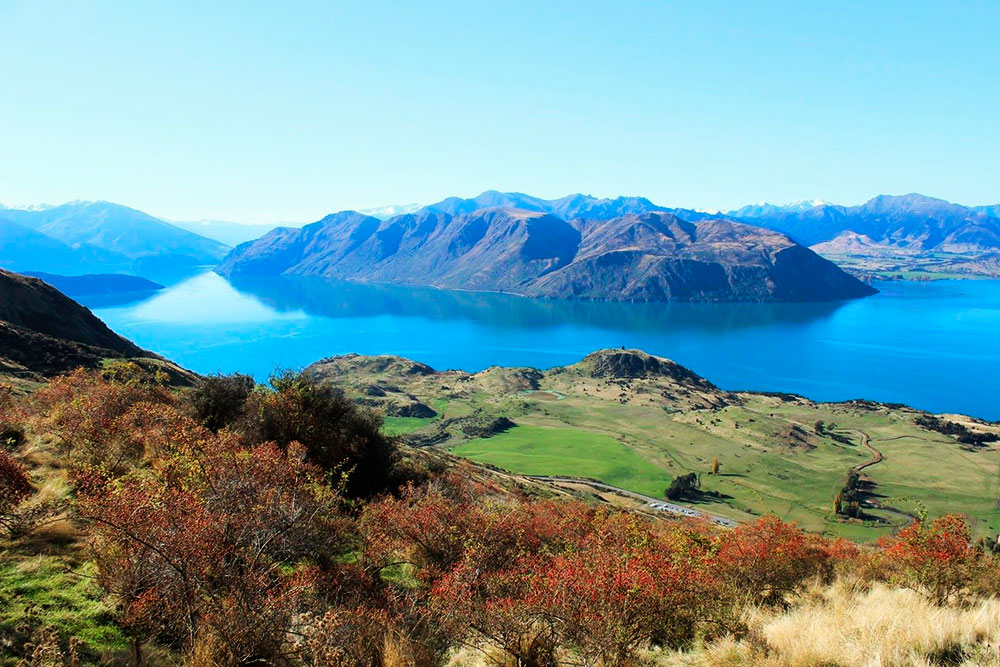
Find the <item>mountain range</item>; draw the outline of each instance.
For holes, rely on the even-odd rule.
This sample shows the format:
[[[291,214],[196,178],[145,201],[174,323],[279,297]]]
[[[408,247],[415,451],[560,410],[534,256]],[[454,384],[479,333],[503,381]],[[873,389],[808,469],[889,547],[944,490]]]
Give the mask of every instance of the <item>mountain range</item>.
[[[25,209],[0,207],[0,267],[15,271],[40,271],[58,274],[105,273],[114,272],[131,273],[146,276],[174,272],[201,266],[214,266],[230,250],[227,245],[183,229],[135,209],[107,202],[73,202],[59,206]]]
[[[383,220],[349,211],[335,214],[302,228],[277,228],[258,240],[237,246],[215,270],[225,276],[290,274],[369,282],[426,285],[443,288],[499,291],[539,297],[650,301],[821,301],[866,296],[874,290],[784,235],[761,228],[722,219],[685,220],[666,210],[648,210],[653,204],[639,197],[602,200],[580,196],[553,201],[487,192],[475,201],[450,199],[417,212]]]
[[[762,207],[758,210],[745,208],[730,212],[729,215],[784,233],[809,246],[825,244],[824,249],[834,250],[860,238],[870,245],[913,252],[979,253],[1000,251],[1000,218],[995,216],[1000,206],[970,208],[915,193],[901,196],[880,195],[859,206],[842,206],[820,202],[814,206]]]
[[[968,207],[921,195],[879,196],[859,206],[844,206],[813,200],[782,206],[760,203],[725,212],[663,207],[643,197],[600,198],[576,193],[556,200],[491,190],[467,199],[451,197],[419,209],[416,205],[371,209],[369,214],[345,211],[303,227],[279,227],[264,234],[265,226],[215,221],[171,223],[131,208],[107,202],[79,202],[27,209],[0,207],[0,268],[67,276],[116,273],[139,275],[168,283],[201,267],[217,267],[223,275],[266,275],[284,273],[351,280],[514,292],[527,295],[630,300],[813,300],[855,295],[863,291],[802,250],[808,248],[860,277],[1000,275],[1000,205]],[[801,269],[818,278],[812,287],[791,285],[791,276]],[[228,255],[231,243],[243,243]]]

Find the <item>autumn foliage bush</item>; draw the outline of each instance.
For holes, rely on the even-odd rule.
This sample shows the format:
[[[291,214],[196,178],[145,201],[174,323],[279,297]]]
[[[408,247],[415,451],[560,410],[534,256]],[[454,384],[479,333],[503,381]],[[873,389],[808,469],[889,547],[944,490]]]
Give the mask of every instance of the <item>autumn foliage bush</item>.
[[[134,637],[151,637],[186,650],[210,640],[226,662],[243,664],[257,660],[273,660],[281,656],[284,633],[316,585],[320,564],[344,550],[351,524],[340,514],[340,497],[325,483],[321,469],[304,461],[303,450],[295,444],[283,451],[271,443],[245,449],[235,437],[222,436],[200,442],[198,446],[156,462],[153,470],[115,480],[94,480],[83,490],[79,503],[80,515],[92,523],[101,583],[120,605],[123,627]]]
[[[974,548],[971,528],[965,518],[957,515],[947,515],[930,521],[916,520],[893,537],[880,540],[881,550],[878,561],[891,581],[925,591],[936,604],[943,604],[954,596],[958,596],[971,587],[978,587],[995,579],[997,566],[995,557]]]
[[[0,448],[0,527],[5,531],[11,531],[18,523],[17,508],[30,494],[32,489],[30,479],[23,465],[10,454]]]
[[[720,536],[712,568],[730,596],[743,596],[750,604],[779,604],[808,578],[831,574],[831,546],[829,542],[817,536],[806,533],[797,527],[772,516],[765,516],[752,523],[743,524]]]
[[[32,395],[29,409],[35,417],[34,429],[59,436],[69,462],[74,465],[99,467],[110,474],[121,475],[149,454],[156,454],[155,445],[171,439],[183,417],[175,409],[176,399],[172,392],[138,367],[122,362],[111,376],[83,369],[58,377]]]
[[[828,573],[832,557],[827,543],[777,519],[767,518],[733,531],[720,532],[705,525],[651,523],[636,516],[568,502],[527,502],[498,497],[455,480],[439,482],[366,507],[362,522],[369,566],[402,561],[415,567],[417,579],[426,587],[429,609],[453,643],[487,644],[525,665],[555,664],[560,651],[570,650],[587,664],[629,664],[641,646],[683,646],[704,630],[732,629],[731,610],[746,603],[775,604],[811,577]]]

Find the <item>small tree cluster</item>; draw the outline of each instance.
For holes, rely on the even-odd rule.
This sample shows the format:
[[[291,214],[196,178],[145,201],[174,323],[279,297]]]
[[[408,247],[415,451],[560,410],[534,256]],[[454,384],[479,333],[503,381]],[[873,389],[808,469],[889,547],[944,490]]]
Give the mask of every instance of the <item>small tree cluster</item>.
[[[309,460],[326,470],[342,470],[347,473],[346,494],[352,497],[368,497],[390,489],[398,456],[396,444],[381,431],[382,419],[378,413],[360,407],[345,396],[341,390],[302,373],[284,372],[274,376],[270,381],[275,391],[258,391],[250,395],[237,429],[251,442],[274,442],[283,448],[294,442],[302,443]]]
[[[665,492],[665,497],[671,500],[678,500],[688,498],[696,497],[700,488],[700,480],[696,472],[692,472],[674,477],[671,483]]]

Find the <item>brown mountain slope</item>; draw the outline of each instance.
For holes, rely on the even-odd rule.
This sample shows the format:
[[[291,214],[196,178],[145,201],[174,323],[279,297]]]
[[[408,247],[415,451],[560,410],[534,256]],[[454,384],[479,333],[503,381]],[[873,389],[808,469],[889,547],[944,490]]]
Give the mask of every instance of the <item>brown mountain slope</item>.
[[[820,301],[866,296],[874,290],[778,232],[724,220],[685,221],[665,211],[625,215],[608,221],[585,220],[565,221],[549,213],[495,207],[453,217],[449,213],[428,211],[382,221],[350,212],[335,214],[300,230],[281,229],[235,249],[216,270],[226,276],[292,274],[358,281],[424,285],[444,288],[508,292],[535,297],[657,301]]]
[[[135,358],[153,363],[167,371],[174,381],[184,384],[192,379],[193,375],[140,348],[112,331],[87,309],[39,279],[0,270],[0,375],[22,380],[37,381],[80,367],[97,367],[107,358]]]

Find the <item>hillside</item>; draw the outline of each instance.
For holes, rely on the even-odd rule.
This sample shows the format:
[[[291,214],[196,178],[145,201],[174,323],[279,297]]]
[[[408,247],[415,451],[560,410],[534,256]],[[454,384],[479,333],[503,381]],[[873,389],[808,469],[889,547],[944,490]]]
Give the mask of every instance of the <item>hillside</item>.
[[[97,367],[108,358],[140,358],[162,367],[177,379],[191,380],[191,374],[145,350],[116,334],[88,310],[40,279],[16,274],[0,269],[0,376],[17,381],[35,382],[81,367]]]
[[[95,267],[100,267],[105,271],[124,270],[129,266],[129,261],[121,255],[101,249],[86,243],[82,243],[72,246],[33,229],[4,218],[6,211],[0,209],[0,268],[21,272],[32,270],[41,270],[63,274],[74,274],[85,273]]]
[[[0,665],[422,665],[426,667],[508,665],[888,665],[994,665],[1000,609],[993,541],[974,537],[983,527],[955,514],[916,521],[900,511],[897,532],[869,545],[815,535],[779,517],[795,480],[775,466],[766,498],[776,513],[733,520],[708,514],[743,501],[718,490],[721,483],[755,485],[759,442],[750,441],[707,462],[709,472],[680,472],[688,460],[677,451],[652,460],[640,438],[571,425],[582,395],[549,389],[562,381],[602,400],[583,407],[601,414],[615,432],[624,418],[638,426],[638,404],[660,399],[721,431],[728,427],[726,407],[747,397],[727,394],[669,360],[627,350],[604,350],[562,370],[492,369],[479,374],[443,373],[398,357],[338,357],[256,388],[245,376],[216,376],[177,392],[141,373],[79,373],[55,379],[28,395],[0,395]],[[452,393],[438,402],[437,444],[411,435],[412,448],[385,434],[431,423],[428,418],[397,418],[387,424],[321,380],[330,376],[373,399],[408,387]],[[648,498],[585,478],[640,472],[648,478],[655,466],[671,467],[676,500]],[[796,445],[767,441],[792,462],[833,446],[852,448],[844,427],[824,424]],[[853,490],[867,504],[895,501],[869,471],[889,464],[910,442],[889,454],[884,437]],[[461,413],[475,401],[489,405],[491,399],[545,406],[512,418],[483,410]],[[492,463],[509,467],[561,463],[573,477],[509,475]],[[905,410],[868,405],[884,423],[909,418]],[[953,459],[947,439],[940,439],[935,464]],[[471,463],[443,452],[458,439],[454,452],[484,463]],[[969,484],[968,465],[953,470]],[[739,426],[756,433],[755,416]]]
[[[798,396],[725,391],[674,362],[631,350],[602,350],[570,366],[548,370],[494,367],[478,373],[439,370],[399,357],[349,355],[322,360],[305,369],[308,374],[335,383],[359,403],[383,410],[388,428],[404,435],[412,445],[437,448],[521,474],[594,479],[659,500],[673,478],[693,471],[701,476],[701,492],[685,503],[699,510],[742,522],[770,511],[816,532],[868,539],[897,530],[922,508],[935,515],[958,511],[975,519],[976,532],[992,534],[1000,528],[995,485],[999,426],[956,415],[934,416],[902,406],[856,401],[824,405]],[[832,505],[852,469],[863,470],[858,519],[834,515]],[[713,458],[720,462],[720,475],[711,475]],[[580,491],[580,484],[562,485]]]
[[[353,212],[336,213],[301,229],[281,228],[233,250],[216,270],[230,277],[287,274],[369,282],[379,282],[514,293],[534,297],[653,301],[817,301],[861,297],[875,291],[781,234],[726,220],[685,221],[668,212],[632,213],[608,220],[575,219],[569,222],[548,212],[506,208],[492,208],[457,214],[427,210],[383,221]]]

